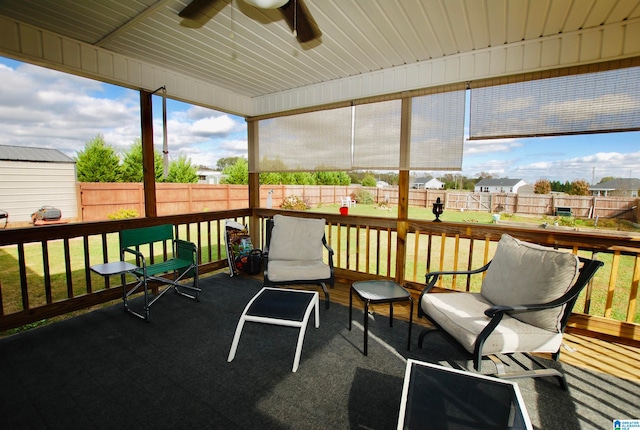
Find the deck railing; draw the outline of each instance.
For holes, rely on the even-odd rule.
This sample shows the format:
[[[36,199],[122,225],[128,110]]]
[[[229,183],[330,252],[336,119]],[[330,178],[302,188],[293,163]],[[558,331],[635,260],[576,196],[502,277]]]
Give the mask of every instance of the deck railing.
[[[640,279],[640,237],[620,232],[584,231],[561,227],[517,227],[504,224],[442,223],[417,220],[397,221],[396,219],[299,213],[299,216],[324,217],[327,221],[327,238],[335,253],[334,263],[337,269],[337,277],[347,281],[377,276],[397,278],[396,261],[399,228],[407,233],[399,239],[405,243],[403,284],[419,292],[425,284],[425,274],[430,271],[452,271],[478,268],[491,260],[501,235],[507,233],[519,239],[564,250],[589,258],[601,260],[606,263],[581,295],[575,307],[570,326],[580,331],[594,331],[606,336],[617,337],[640,342],[640,309],[636,306]],[[438,286],[449,290],[479,291],[482,278],[448,276],[442,278]],[[269,211],[257,210],[262,217],[269,216]],[[514,282],[518,279],[514,273]]]
[[[122,295],[121,277],[104,278],[90,271],[91,265],[120,260],[120,254],[118,232],[125,229],[143,227],[168,223],[176,226],[177,237],[195,242],[199,249],[200,272],[204,273],[226,266],[226,253],[224,249],[224,220],[231,218],[247,224],[251,210],[236,210],[105,222],[83,223],[3,230],[0,234],[0,332],[9,329],[120,299]],[[166,246],[157,251],[166,255]]]
[[[345,216],[291,211],[292,215],[327,219],[327,239],[335,252],[336,277],[344,282],[371,277],[396,278],[403,273],[402,282],[416,293],[423,287],[425,272],[440,270],[465,270],[478,267],[490,260],[502,234],[507,233],[519,239],[554,247],[606,262],[592,283],[583,293],[575,309],[575,327],[633,340],[640,341],[640,311],[636,306],[640,276],[640,238],[621,233],[585,232],[559,228],[524,228],[497,224],[439,223],[417,220],[400,221],[390,218]],[[106,222],[71,224],[0,231],[0,331],[120,299],[122,292],[119,277],[104,279],[88,270],[91,265],[119,260],[118,232],[124,229],[169,223],[174,224],[179,237],[195,242],[200,250],[200,272],[204,273],[226,267],[226,253],[224,247],[224,219],[232,218],[248,225],[252,212],[260,220],[254,241],[256,247],[261,247],[264,220],[279,211],[263,209],[241,209],[236,210]],[[481,279],[449,276],[443,279],[439,286],[446,289],[475,291],[479,289]],[[398,243],[403,244],[404,254],[398,259]],[[64,258],[51,258],[60,253]]]

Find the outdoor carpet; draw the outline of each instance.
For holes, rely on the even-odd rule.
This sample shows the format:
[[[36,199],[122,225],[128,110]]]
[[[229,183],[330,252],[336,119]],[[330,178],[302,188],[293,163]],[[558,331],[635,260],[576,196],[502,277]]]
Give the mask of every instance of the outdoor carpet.
[[[354,310],[353,331],[348,331],[348,308],[333,302],[329,310],[320,305],[320,326],[317,330],[309,320],[298,372],[291,373],[298,329],[254,323],[246,323],[234,362],[226,362],[236,325],[246,304],[262,286],[256,279],[219,273],[201,280],[202,291],[200,303],[169,293],[151,308],[151,321],[147,323],[124,312],[121,303],[15,335],[0,340],[0,429],[112,429],[116,428],[161,429],[387,429],[396,428],[406,357],[441,364],[468,365],[468,358],[441,333],[428,334],[422,349],[417,349],[418,327],[414,327],[411,352],[406,351],[407,322],[396,321],[391,329],[385,316],[371,316],[368,357],[363,355],[362,309]],[[534,426],[545,429],[612,428],[612,419],[640,418],[640,384],[558,363],[552,363],[563,368],[570,386],[569,392],[562,391],[554,379],[537,380],[527,379],[518,382]]]

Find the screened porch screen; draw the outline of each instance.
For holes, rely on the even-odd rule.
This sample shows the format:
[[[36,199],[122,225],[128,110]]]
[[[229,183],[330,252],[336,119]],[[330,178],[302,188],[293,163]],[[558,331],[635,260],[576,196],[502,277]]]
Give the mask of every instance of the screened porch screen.
[[[400,157],[401,100],[395,100],[359,105],[355,106],[353,165],[353,169],[385,169],[398,170]]]
[[[640,130],[640,67],[619,69],[556,77],[488,87],[471,89],[470,116],[470,139],[483,139],[596,133]]]
[[[351,107],[340,108],[273,118],[259,121],[258,132],[259,162],[259,172],[306,171],[343,171],[351,169],[351,142],[352,122]]]
[[[409,119],[411,138],[407,145],[401,145],[402,99],[397,99],[260,120],[258,124],[258,172],[375,170],[457,170],[461,168],[464,142],[465,90],[458,90],[425,95],[412,98],[411,115]]]
[[[465,90],[454,91],[432,94],[413,98],[412,103],[410,152],[409,165],[409,170],[460,170],[462,165],[464,137]]]

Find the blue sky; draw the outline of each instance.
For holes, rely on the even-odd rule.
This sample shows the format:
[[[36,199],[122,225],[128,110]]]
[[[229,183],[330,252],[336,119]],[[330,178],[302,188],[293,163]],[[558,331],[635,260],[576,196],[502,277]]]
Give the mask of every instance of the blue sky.
[[[56,148],[72,157],[84,148],[85,143],[100,133],[118,151],[126,151],[140,134],[139,113],[139,92],[66,74],[0,57],[0,144],[9,145]],[[520,178],[530,183],[542,178],[564,182],[579,179],[598,182],[603,176],[626,177],[640,177],[640,132],[629,132],[546,138],[486,140],[465,142],[462,172],[457,172],[469,177],[476,177],[481,172],[488,172],[499,177]],[[176,158],[181,154],[190,158],[193,164],[215,167],[218,158],[247,155],[246,125],[244,118],[175,101],[168,100],[168,137],[170,158]],[[162,150],[162,106],[160,97],[154,97],[155,144],[158,150]],[[433,172],[437,177],[442,172]]]

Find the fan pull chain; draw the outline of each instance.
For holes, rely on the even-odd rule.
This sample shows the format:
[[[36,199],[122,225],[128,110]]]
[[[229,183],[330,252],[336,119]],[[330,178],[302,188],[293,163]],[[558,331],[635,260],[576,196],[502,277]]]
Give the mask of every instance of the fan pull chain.
[[[293,37],[297,38],[297,0],[294,0],[294,21],[293,19],[294,24],[293,33]]]

